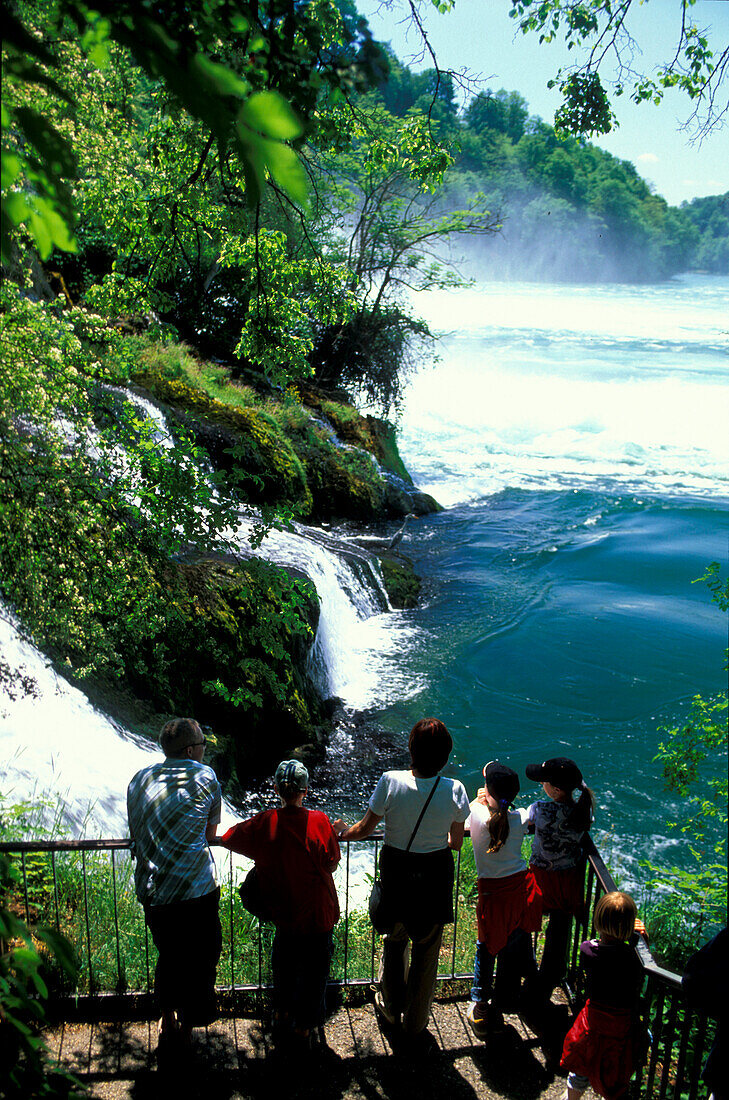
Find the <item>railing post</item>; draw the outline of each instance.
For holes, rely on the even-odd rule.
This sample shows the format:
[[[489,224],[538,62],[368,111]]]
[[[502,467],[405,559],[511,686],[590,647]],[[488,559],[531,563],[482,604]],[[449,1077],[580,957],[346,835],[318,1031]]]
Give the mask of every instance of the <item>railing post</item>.
[[[114,916],[116,943],[117,971],[117,991],[122,992],[121,960],[119,924],[118,919],[117,887],[116,880],[115,854],[114,849],[111,849],[111,856],[112,878],[113,890]]]
[[[451,978],[455,978],[455,968],[457,945],[459,902],[460,880],[461,858],[461,850],[458,848],[456,864],[455,891],[454,907],[453,938],[451,965]]]
[[[86,851],[82,848],[82,871],[83,877],[84,899],[85,920],[87,939],[87,955],[89,974],[89,992],[94,993],[94,983],[92,967],[91,944],[91,935],[88,902],[88,892],[86,862]]]
[[[230,990],[232,999],[234,988],[234,912],[233,893],[234,887],[233,864],[233,852],[231,848],[229,852],[229,915],[230,937],[230,961],[231,975]]]
[[[344,945],[344,984],[348,984],[348,958],[349,936],[349,894],[350,872],[350,842],[345,840],[346,846],[346,871],[345,894],[345,914],[344,918],[345,922]]]

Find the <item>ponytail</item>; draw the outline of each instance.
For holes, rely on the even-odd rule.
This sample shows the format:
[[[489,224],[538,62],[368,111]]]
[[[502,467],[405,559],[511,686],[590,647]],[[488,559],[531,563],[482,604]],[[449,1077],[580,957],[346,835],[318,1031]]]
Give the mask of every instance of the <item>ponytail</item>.
[[[578,800],[574,803],[568,819],[571,826],[578,831],[588,831],[593,820],[594,798],[593,793],[583,780],[581,782],[581,791]]]
[[[509,835],[510,827],[508,816],[510,803],[507,799],[500,799],[498,810],[491,810],[491,816],[488,823],[488,828],[491,839],[491,844],[488,850],[488,854],[492,854],[498,852],[504,845]]]

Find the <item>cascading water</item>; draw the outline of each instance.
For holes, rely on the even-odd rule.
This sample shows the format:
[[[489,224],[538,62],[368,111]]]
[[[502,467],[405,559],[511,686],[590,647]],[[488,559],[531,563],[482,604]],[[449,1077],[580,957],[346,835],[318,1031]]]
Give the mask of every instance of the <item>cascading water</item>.
[[[0,650],[6,668],[28,678],[29,693],[21,690],[18,681],[0,682],[0,748],[3,764],[0,774],[0,794],[9,802],[51,803],[38,812],[45,824],[57,817],[61,833],[96,835],[124,834],[126,827],[125,795],[128,778],[139,768],[160,757],[156,749],[93,707],[83,693],[53,670],[48,659],[24,639],[10,610],[0,604]],[[391,610],[375,558],[353,542],[296,523],[291,530],[272,530],[255,552],[250,545],[253,518],[242,515],[237,529],[227,534],[232,550],[243,557],[258,556],[306,574],[315,585],[320,599],[319,625],[310,656],[310,672],[323,696],[337,696],[351,708],[364,708],[400,695],[407,687],[388,673],[389,656],[411,641],[407,617]],[[120,399],[130,400],[139,416],[153,421],[153,440],[166,449],[175,445],[163,412],[149,400],[123,390],[115,390]],[[92,457],[98,441],[93,431],[87,437],[87,448]],[[124,469],[125,455],[120,448],[114,457]],[[407,684],[408,695],[418,690],[418,683]],[[236,816],[229,807],[226,820]]]

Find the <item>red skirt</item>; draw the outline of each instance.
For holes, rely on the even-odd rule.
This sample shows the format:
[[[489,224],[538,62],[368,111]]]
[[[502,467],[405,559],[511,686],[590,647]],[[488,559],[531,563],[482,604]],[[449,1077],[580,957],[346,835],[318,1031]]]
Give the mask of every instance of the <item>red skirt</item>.
[[[537,867],[530,867],[542,895],[544,912],[559,911],[568,913],[574,916],[581,916],[584,908],[584,862],[575,867],[562,870],[549,870]]]
[[[525,870],[500,878],[478,878],[478,896],[477,912],[478,940],[485,945],[489,954],[496,955],[506,944],[511,933],[518,928],[531,933],[538,931],[541,926],[542,913],[541,894],[532,872]]]
[[[625,1094],[634,1068],[634,1044],[638,1035],[633,1013],[628,1009],[608,1009],[595,1004],[588,1000],[565,1038],[560,1066],[570,1072],[588,1078],[594,1091],[608,1100],[617,1100]]]

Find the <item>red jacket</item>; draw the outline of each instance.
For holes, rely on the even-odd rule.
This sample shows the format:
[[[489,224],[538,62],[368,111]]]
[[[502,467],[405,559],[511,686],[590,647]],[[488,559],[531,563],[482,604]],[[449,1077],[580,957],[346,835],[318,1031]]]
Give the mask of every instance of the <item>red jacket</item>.
[[[263,812],[234,826],[220,838],[224,846],[255,861],[261,891],[271,907],[275,924],[282,929],[303,934],[331,931],[339,916],[339,906],[332,874],[340,859],[339,845],[328,817],[322,812],[295,806],[286,806]]]

